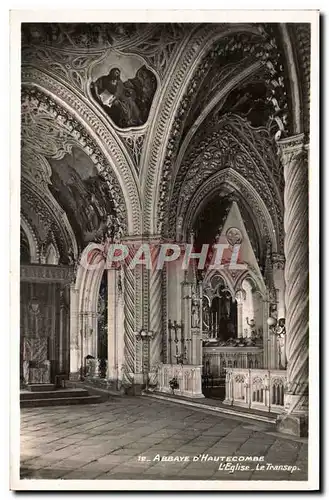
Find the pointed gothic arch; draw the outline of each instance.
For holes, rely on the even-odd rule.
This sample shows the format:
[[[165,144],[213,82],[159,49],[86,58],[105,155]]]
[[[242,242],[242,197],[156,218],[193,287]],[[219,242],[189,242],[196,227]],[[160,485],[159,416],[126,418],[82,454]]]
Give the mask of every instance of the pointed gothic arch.
[[[67,130],[67,134],[82,147],[92,160],[101,173],[106,176],[116,208],[121,217],[122,222],[125,226],[124,233],[133,234],[141,231],[141,205],[139,189],[135,169],[120,140],[114,130],[105,125],[95,112],[92,103],[86,103],[84,99],[58,80],[38,69],[24,66],[22,72],[22,85],[40,92],[43,102],[41,108],[46,109],[61,126]]]
[[[199,187],[192,197],[185,212],[179,215],[180,219],[177,220],[176,235],[178,241],[185,240],[195,221],[202,208],[218,193],[223,192],[233,193],[234,198],[244,205],[252,214],[256,213],[258,218],[257,223],[259,235],[263,234],[272,244],[273,251],[277,251],[279,234],[278,229],[274,225],[268,209],[260,196],[250,183],[237,172],[231,168],[220,170]]]
[[[21,228],[26,236],[29,246],[29,250],[30,262],[33,263],[38,263],[39,259],[39,247],[37,238],[35,233],[31,226],[22,213],[21,215],[20,221],[21,227]]]
[[[162,233],[163,227],[163,219],[170,203],[170,198],[168,194],[172,185],[173,170],[180,147],[179,140],[181,136],[186,112],[189,108],[194,91],[193,80],[198,78],[205,70],[204,65],[208,66],[207,57],[211,51],[211,46],[225,36],[240,32],[253,32],[253,27],[246,25],[235,26],[233,23],[228,33],[221,26],[217,30],[212,26],[207,26],[208,32],[197,31],[190,39],[170,74],[171,82],[163,86],[163,91],[160,95],[163,104],[159,106],[156,118],[157,128],[149,133],[151,139],[150,148],[146,148],[141,170],[142,192],[145,197],[144,216],[144,227],[147,232],[156,233]],[[288,90],[291,105],[292,124],[290,133],[295,133],[300,127],[300,110],[302,105],[300,95],[294,86],[294,81],[290,76],[296,73],[297,62],[293,52],[288,50],[285,55],[289,73]],[[194,56],[193,63],[188,66],[187,61],[191,61],[193,52]],[[288,41],[288,36],[282,31],[281,35]],[[201,39],[204,47],[199,46]]]

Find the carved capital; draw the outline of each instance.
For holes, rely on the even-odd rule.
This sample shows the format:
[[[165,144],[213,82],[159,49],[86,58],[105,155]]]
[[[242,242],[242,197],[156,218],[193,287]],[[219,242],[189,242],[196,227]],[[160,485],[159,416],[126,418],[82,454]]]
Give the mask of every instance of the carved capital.
[[[305,137],[303,133],[297,135],[288,137],[277,142],[278,148],[278,153],[281,159],[281,161],[284,167],[288,166],[294,161],[305,151],[307,147],[305,144]]]
[[[244,289],[239,289],[241,290],[237,290],[235,296],[235,300],[237,301],[238,305],[243,303],[243,302],[246,298],[246,293]]]

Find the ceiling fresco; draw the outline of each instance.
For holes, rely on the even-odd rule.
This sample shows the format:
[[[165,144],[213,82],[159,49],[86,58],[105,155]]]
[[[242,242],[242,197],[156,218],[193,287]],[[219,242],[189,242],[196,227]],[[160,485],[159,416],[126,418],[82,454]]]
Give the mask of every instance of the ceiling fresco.
[[[32,179],[36,170],[34,158],[38,156],[38,168],[45,184],[49,181],[49,191],[67,216],[80,248],[104,235],[107,217],[121,211],[128,221],[125,204],[132,199],[134,225],[143,231],[172,238],[180,237],[181,220],[190,215],[191,209],[199,198],[199,191],[207,184],[223,182],[226,173],[249,204],[256,204],[250,193],[250,188],[259,194],[257,211],[267,210],[277,234],[283,234],[283,171],[277,152],[277,140],[292,134],[292,107],[288,65],[284,55],[282,36],[279,24],[235,23],[141,23],[22,23],[22,84],[32,89],[34,85],[46,96],[38,98],[24,129],[23,142],[27,151],[23,151],[24,167]],[[297,53],[296,59],[308,69],[309,51],[304,34],[307,26],[286,25]],[[49,107],[47,117],[36,117],[44,105]],[[49,177],[46,163],[42,166],[42,156],[49,162],[51,172]],[[251,230],[253,243],[257,247],[256,230]],[[51,131],[56,127],[56,145]],[[249,188],[243,186],[243,179],[248,179]],[[308,95],[307,90],[301,89],[301,96]],[[63,142],[62,132],[68,136]],[[40,126],[45,133],[39,134]]]
[[[67,154],[61,159],[48,159],[52,169],[51,180],[49,188],[54,197],[66,213],[79,243],[84,246],[91,241],[97,241],[102,239],[107,227],[107,218],[113,211],[113,207],[108,187],[104,179],[99,175],[95,166],[84,152],[78,148],[73,147],[72,152]]]
[[[153,99],[157,86],[156,78],[152,71],[148,69],[141,59],[135,56],[128,56],[117,54],[112,52],[108,58],[92,70],[92,80],[90,87],[92,98],[100,105],[107,115],[114,123],[118,127],[122,129],[141,126],[145,124],[148,118]]]

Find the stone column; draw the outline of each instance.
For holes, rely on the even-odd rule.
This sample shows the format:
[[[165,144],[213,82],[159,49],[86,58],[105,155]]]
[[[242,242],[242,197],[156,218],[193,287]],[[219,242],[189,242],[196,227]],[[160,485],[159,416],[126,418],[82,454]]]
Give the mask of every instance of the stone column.
[[[202,365],[202,307],[202,288],[200,284],[194,283],[192,288],[191,311],[191,327],[192,349],[192,365]],[[194,325],[192,316],[194,307],[197,313],[198,319]]]
[[[141,274],[139,268],[131,269],[130,265],[135,252],[133,238],[122,239],[121,243],[127,245],[129,250],[129,254],[125,260],[123,268],[123,291],[124,313],[124,360],[122,370],[122,379],[126,388],[130,388],[137,383],[142,383],[137,379],[141,369],[138,357],[138,344],[135,338],[135,332],[142,327],[141,309],[142,289]]]
[[[245,299],[245,292],[242,290],[238,290],[236,293],[235,299],[237,303],[237,316],[238,338],[240,338],[244,336],[243,331],[243,303]]]
[[[60,300],[59,323],[59,346],[58,344],[59,350],[58,348],[59,354],[59,372],[62,373],[64,365],[65,343],[65,308],[65,290],[61,288],[60,293]]]
[[[192,286],[188,280],[186,275],[181,283],[181,310],[182,322],[184,322],[184,332],[185,342],[187,349],[187,364],[193,364],[194,354],[193,350],[195,342],[193,338],[193,331],[191,327],[191,308]],[[173,363],[173,359],[169,362]]]
[[[124,277],[121,269],[117,271],[117,282],[116,305],[116,337],[117,355],[116,364],[118,383],[118,389],[120,389],[122,384],[124,361],[124,295],[124,288],[123,290]]]
[[[272,253],[273,273],[273,278],[274,284],[277,294],[277,306],[278,318],[285,318],[285,279],[284,275],[285,259],[284,255],[277,253]]]
[[[117,278],[117,269],[108,269],[107,274],[108,272],[108,358],[107,379],[112,382],[116,383],[118,377],[117,368],[117,364],[116,355],[117,351],[116,318],[117,313],[116,300]]]
[[[284,168],[285,180],[285,190],[284,194],[285,210],[284,220],[285,226],[285,278],[286,334],[287,378],[287,387],[285,392],[284,413],[278,422],[279,431],[301,436],[308,435],[308,359],[309,355],[308,320],[309,289],[308,278],[308,164],[303,134],[280,141],[281,157]]]
[[[162,312],[162,294],[163,290],[162,283],[162,270],[156,268],[158,258],[160,249],[160,243],[159,239],[150,239],[150,243],[152,259],[152,269],[149,270],[149,316],[148,320],[149,326],[149,331],[153,333],[153,338],[146,344],[149,358],[148,368],[149,372],[149,384],[152,386],[156,386],[157,382],[157,370],[159,365],[160,365],[163,348]]]
[[[286,317],[285,302],[285,279],[284,275],[285,259],[284,255],[277,253],[272,253],[273,273],[273,278],[277,296],[277,319],[284,318]],[[277,338],[278,362],[278,369],[285,369],[286,363],[286,340],[284,337]]]
[[[78,380],[80,376],[80,371],[82,359],[81,358],[81,342],[79,328],[79,291],[74,284],[71,284],[70,289],[70,380]]]

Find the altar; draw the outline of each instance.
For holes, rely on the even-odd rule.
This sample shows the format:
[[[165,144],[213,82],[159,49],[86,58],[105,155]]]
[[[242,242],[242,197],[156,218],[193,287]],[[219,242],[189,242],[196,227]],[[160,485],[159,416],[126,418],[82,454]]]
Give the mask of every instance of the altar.
[[[217,346],[213,347],[209,346],[203,347],[203,376],[211,376],[213,380],[225,378],[226,369],[231,368],[263,368],[263,348],[256,346],[243,346],[229,347]]]

